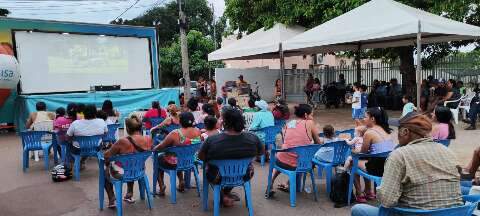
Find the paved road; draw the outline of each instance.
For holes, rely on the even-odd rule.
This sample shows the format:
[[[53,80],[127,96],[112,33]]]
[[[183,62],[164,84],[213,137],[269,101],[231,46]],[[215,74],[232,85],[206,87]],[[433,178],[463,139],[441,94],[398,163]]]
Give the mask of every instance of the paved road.
[[[87,169],[81,173],[81,182],[70,181],[61,183],[53,183],[43,168],[43,163],[37,162],[31,162],[31,168],[24,174],[21,168],[21,146],[19,138],[12,134],[0,134],[0,173],[2,173],[0,180],[0,215],[19,216],[31,215],[40,216],[73,215],[77,216],[84,215],[115,215],[115,211],[107,209],[102,211],[98,210],[98,167],[95,159],[87,160]],[[288,193],[277,192],[275,199],[267,200],[264,197],[269,166],[261,167],[255,162],[255,176],[252,183],[252,192],[255,215],[276,215],[280,216],[299,215],[316,215],[320,216],[343,215],[350,215],[350,207],[334,209],[325,192],[325,180],[316,180],[320,192],[318,202],[314,202],[312,194],[303,193],[297,195],[297,208],[289,208]],[[168,189],[166,198],[154,198],[154,209],[149,211],[142,200],[134,204],[124,204],[124,215],[212,215],[212,195],[210,195],[210,212],[203,212],[200,206],[200,199],[192,188],[183,194],[177,193],[177,205],[169,204],[169,194]],[[450,148],[457,154],[460,163],[466,164],[474,147],[477,146],[480,131],[465,131],[457,126],[457,140],[453,141]],[[317,111],[315,115],[320,128],[326,124],[331,124],[338,129],[351,128],[350,109],[340,110]],[[247,211],[243,200],[234,207],[220,210],[222,215],[246,215]],[[152,168],[150,159],[147,163],[147,173],[151,178]],[[243,191],[239,189],[234,190],[241,195]],[[400,113],[391,113],[392,116],[398,116]],[[138,192],[136,190],[135,197],[139,200]]]

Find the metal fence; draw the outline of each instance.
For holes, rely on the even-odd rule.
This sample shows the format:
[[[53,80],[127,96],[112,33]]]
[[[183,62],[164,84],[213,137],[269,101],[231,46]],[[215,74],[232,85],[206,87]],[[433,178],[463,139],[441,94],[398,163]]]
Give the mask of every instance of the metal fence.
[[[310,72],[314,77],[319,79],[322,85],[338,81],[339,74],[343,74],[348,85],[357,81],[356,76],[357,72],[355,64],[343,66],[327,67],[319,69],[289,69],[285,70],[285,91],[289,101],[304,101],[304,90],[305,84],[308,78]],[[430,75],[437,79],[453,79],[463,81],[467,86],[476,83],[480,80],[480,57],[449,56],[435,63],[433,66],[424,68],[420,75],[421,79],[426,79]],[[395,77],[401,85],[402,83],[402,76],[398,61],[393,63],[388,63],[384,62],[378,63],[369,63],[361,65],[361,83],[371,87],[374,80],[385,81],[389,81]]]

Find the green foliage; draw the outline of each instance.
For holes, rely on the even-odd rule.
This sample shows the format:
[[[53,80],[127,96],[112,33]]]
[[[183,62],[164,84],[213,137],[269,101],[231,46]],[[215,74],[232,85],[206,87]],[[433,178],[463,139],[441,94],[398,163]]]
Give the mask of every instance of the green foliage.
[[[6,16],[10,14],[10,11],[6,9],[0,8],[0,16]]]
[[[208,62],[208,53],[214,51],[214,43],[212,39],[204,36],[200,31],[192,30],[187,34],[188,50],[190,59],[190,73],[192,78],[194,79],[201,75],[208,78],[208,73],[216,68],[223,67],[222,62]],[[168,46],[160,49],[160,57],[161,55],[160,63],[162,68],[164,80],[164,84],[176,84],[175,82],[182,77],[180,42],[178,38]],[[164,79],[168,76],[168,80]]]

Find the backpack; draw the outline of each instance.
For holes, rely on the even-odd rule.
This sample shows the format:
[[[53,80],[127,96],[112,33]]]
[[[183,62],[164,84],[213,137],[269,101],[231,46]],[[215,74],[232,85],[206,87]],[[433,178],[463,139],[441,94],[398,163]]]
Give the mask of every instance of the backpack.
[[[61,182],[66,181],[72,178],[72,174],[70,169],[62,164],[60,164],[56,166],[51,170],[51,177],[54,182]]]
[[[337,171],[333,177],[333,178],[331,182],[331,191],[329,195],[332,202],[333,200],[334,204],[335,209],[336,208],[340,208],[346,206],[348,197],[347,196],[348,185],[350,176],[346,171]],[[354,197],[353,190],[351,198],[352,202],[355,198]]]

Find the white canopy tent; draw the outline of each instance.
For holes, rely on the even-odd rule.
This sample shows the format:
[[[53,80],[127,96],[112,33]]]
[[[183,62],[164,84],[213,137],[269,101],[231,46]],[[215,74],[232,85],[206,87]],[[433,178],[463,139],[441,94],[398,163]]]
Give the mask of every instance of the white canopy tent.
[[[480,38],[480,28],[478,27],[455,21],[436,15],[390,0],[373,0],[355,9],[325,23],[290,39],[283,43],[283,51],[289,53],[294,52],[300,52],[304,54],[308,54],[341,51],[348,51],[372,48],[381,48],[407,46],[417,45],[417,50],[421,50],[422,43],[426,44],[431,43],[476,39]],[[417,102],[419,102],[419,93],[421,64],[417,65]],[[421,53],[417,51],[417,62],[421,62]]]
[[[284,41],[302,33],[306,30],[304,27],[298,26],[287,26],[283,24],[276,24],[271,28],[266,30],[262,28],[252,33],[245,36],[239,40],[208,54],[208,61],[221,60],[235,60],[256,59],[278,57],[280,49],[279,45]]]

